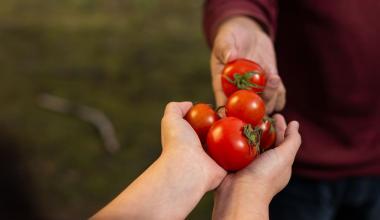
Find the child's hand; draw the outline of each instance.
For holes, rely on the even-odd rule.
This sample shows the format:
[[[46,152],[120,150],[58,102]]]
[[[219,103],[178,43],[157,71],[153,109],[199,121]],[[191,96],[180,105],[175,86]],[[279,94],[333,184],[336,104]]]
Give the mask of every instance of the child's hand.
[[[200,181],[205,184],[206,190],[208,191],[217,187],[226,175],[226,171],[214,162],[207,154],[202,147],[201,143],[196,133],[188,122],[183,118],[192,106],[192,102],[171,102],[166,107],[164,115],[161,124],[161,132],[163,151],[162,157],[179,158],[183,163],[187,164],[186,170],[183,172],[190,172],[195,175],[193,180]]]
[[[94,216],[93,219],[184,219],[193,209],[206,192],[217,187],[226,175],[226,172],[211,159],[202,148],[200,141],[197,135],[188,122],[183,118],[192,105],[190,102],[172,102],[167,105],[161,124],[162,140],[163,151],[160,157],[145,171],[111,202]]]

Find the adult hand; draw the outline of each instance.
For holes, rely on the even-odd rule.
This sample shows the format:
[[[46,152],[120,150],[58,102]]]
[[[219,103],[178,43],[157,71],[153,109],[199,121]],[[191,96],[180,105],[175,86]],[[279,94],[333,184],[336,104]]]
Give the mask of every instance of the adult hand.
[[[247,167],[236,173],[227,175],[216,192],[213,215],[214,219],[268,219],[268,207],[272,198],[287,185],[291,175],[291,168],[295,157],[301,143],[301,138],[298,132],[299,126],[298,122],[291,122],[287,128],[284,118],[280,115],[275,115],[277,136],[276,143],[276,148],[267,151],[262,154]]]
[[[221,72],[227,63],[238,58],[245,58],[259,63],[263,68],[267,75],[267,85],[264,91],[263,97],[266,104],[266,109],[268,114],[274,111],[279,111],[283,109],[286,101],[285,96],[286,91],[281,79],[278,74],[273,43],[269,37],[253,19],[242,16],[238,16],[229,19],[223,23],[220,26],[215,37],[211,58],[212,83],[216,100],[218,106],[225,105],[226,99],[221,84]]]

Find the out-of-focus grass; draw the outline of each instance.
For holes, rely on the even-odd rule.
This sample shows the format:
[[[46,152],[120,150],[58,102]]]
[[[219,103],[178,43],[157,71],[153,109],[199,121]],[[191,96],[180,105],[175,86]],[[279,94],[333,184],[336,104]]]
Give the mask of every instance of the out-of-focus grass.
[[[0,7],[0,125],[16,138],[26,159],[27,169],[32,174],[33,182],[24,184],[33,186],[37,196],[34,200],[48,219],[75,219],[88,217],[110,200],[145,169],[160,154],[160,120],[165,104],[172,100],[185,100],[213,102],[208,63],[209,53],[201,32],[201,15],[202,1],[145,0],[1,0]],[[36,96],[42,92],[48,92],[77,102],[95,107],[105,112],[113,122],[122,146],[121,151],[111,156],[106,154],[102,147],[102,142],[94,129],[85,123],[74,118],[40,109],[36,103]],[[199,205],[189,218],[194,219],[205,219],[211,215],[212,198],[209,194]]]

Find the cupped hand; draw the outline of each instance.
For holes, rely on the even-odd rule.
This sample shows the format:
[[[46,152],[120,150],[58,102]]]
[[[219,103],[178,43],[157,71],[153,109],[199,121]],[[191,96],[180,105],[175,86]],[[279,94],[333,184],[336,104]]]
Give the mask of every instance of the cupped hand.
[[[286,101],[285,88],[277,71],[275,54],[273,44],[270,38],[254,20],[250,18],[242,16],[238,16],[229,19],[221,24],[215,37],[211,58],[211,63],[212,83],[216,100],[218,106],[221,106],[225,104],[226,100],[221,84],[221,73],[225,65],[231,61],[239,58],[243,58],[255,61],[262,66],[266,74],[268,80],[267,85],[264,91],[263,97],[266,104],[266,110],[268,114],[274,111],[279,111],[283,109]]]
[[[297,152],[301,144],[301,137],[298,131],[299,125],[297,121],[290,122],[287,127],[285,120],[280,114],[274,116],[276,128],[276,148],[271,149],[263,153],[248,166],[239,172],[227,175],[217,190],[215,199],[213,215],[215,219],[236,219],[234,218],[245,219],[241,216],[248,216],[259,215],[259,219],[267,219],[269,203],[274,196],[286,186],[291,176],[292,166]]]
[[[164,115],[161,122],[161,135],[163,151],[162,154],[171,156],[181,160],[183,163],[187,163],[188,170],[194,174],[195,181],[200,181],[205,183],[206,191],[212,190],[218,186],[226,175],[226,171],[218,165],[215,161],[210,158],[204,150],[200,141],[196,133],[188,122],[183,118],[192,106],[192,102],[171,102],[166,107]]]
[[[301,137],[298,131],[299,127],[299,123],[295,121],[290,122],[287,127],[285,120],[281,115],[278,114],[274,116],[276,128],[276,147],[267,151],[262,154],[246,168],[235,174],[234,178],[239,179],[245,179],[254,183],[256,187],[261,189],[261,193],[266,194],[266,197],[270,199],[285,187],[289,181],[291,176],[292,166],[297,152],[301,144]]]
[[[93,216],[92,219],[184,219],[193,209],[206,192],[217,187],[226,175],[226,172],[220,167],[205,153],[195,132],[187,121],[183,118],[192,105],[190,102],[172,102],[167,105],[161,124],[162,128],[162,153],[158,159],[153,163],[121,193],[106,206]]]

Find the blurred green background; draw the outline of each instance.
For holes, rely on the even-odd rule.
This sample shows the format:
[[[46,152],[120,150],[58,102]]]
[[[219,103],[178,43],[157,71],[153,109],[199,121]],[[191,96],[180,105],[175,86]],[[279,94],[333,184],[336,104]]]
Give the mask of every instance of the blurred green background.
[[[160,120],[166,103],[173,100],[184,100],[213,102],[209,70],[209,51],[202,34],[201,24],[202,0],[188,1],[158,0],[1,0],[0,7],[0,126],[2,156],[2,169],[8,169],[10,175],[1,177],[14,186],[8,177],[14,174],[26,193],[21,193],[32,205],[32,210],[40,219],[83,219],[90,216],[114,197],[155,160],[160,155]],[[104,112],[114,124],[122,150],[111,156],[105,152],[101,138],[92,126],[74,117],[45,110],[37,105],[36,97],[42,93],[50,93],[77,103],[94,107]],[[207,219],[211,216],[212,194],[207,194],[188,219]],[[22,198],[10,197],[3,198],[3,203],[18,204]],[[2,191],[8,191],[7,187],[2,187]]]

